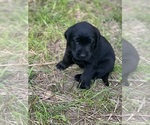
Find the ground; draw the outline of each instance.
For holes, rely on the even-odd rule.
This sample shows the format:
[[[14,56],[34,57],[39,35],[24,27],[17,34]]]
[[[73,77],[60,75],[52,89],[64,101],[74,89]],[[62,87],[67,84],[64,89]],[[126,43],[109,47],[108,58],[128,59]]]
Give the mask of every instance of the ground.
[[[77,124],[89,124],[93,125],[110,123],[117,124],[121,121],[121,106],[120,102],[121,92],[121,87],[120,83],[121,75],[121,3],[118,1],[112,1],[110,2],[105,0],[99,1],[91,1],[87,0],[81,1],[76,0],[74,1],[69,1],[65,0],[61,1],[52,1],[48,0],[43,2],[31,2],[29,8],[29,44],[30,80],[30,91],[31,93],[29,103],[30,104],[29,111],[31,120],[30,121],[31,124],[51,124],[53,125],[58,124],[62,125],[63,124]],[[65,49],[66,42],[64,38],[64,33],[66,29],[75,23],[85,20],[91,23],[99,29],[102,35],[104,35],[112,45],[114,49],[117,56],[116,64],[114,70],[111,75],[109,79],[111,85],[108,87],[104,86],[100,79],[95,81],[90,90],[80,90],[76,88],[77,84],[74,79],[74,75],[83,71],[75,65],[66,70],[61,72],[56,69],[55,65],[62,59]]]
[[[139,0],[135,1],[125,0],[121,2],[120,0],[44,0],[29,0],[29,5],[23,0],[1,0],[2,7],[0,9],[0,19],[1,23],[0,28],[1,31],[0,36],[0,72],[0,123],[3,124],[21,124],[26,125],[29,117],[29,124],[34,125],[109,125],[107,124],[118,125],[122,122],[127,122],[124,124],[149,124],[150,120],[150,115],[149,106],[150,102],[149,87],[150,76],[149,72],[150,68],[150,59],[149,50],[150,40],[149,31],[150,29],[149,24],[150,18],[149,13],[149,2],[146,0],[141,1]],[[88,21],[99,29],[101,33],[110,43],[115,51],[116,57],[115,67],[109,78],[110,83],[109,87],[104,86],[101,79],[94,81],[90,90],[81,90],[76,88],[77,83],[74,79],[75,74],[82,72],[80,68],[75,65],[64,71],[58,71],[55,66],[62,58],[64,53],[66,42],[64,35],[66,29],[75,23],[83,20]],[[129,78],[130,86],[128,87],[121,86],[121,69],[122,59],[121,42],[122,36],[134,45],[140,56],[140,61],[137,69]]]
[[[149,23],[150,19],[150,15],[147,13],[149,10],[149,2],[147,1],[139,1],[141,0],[136,1],[132,1],[126,0],[128,1],[123,1],[123,9],[122,13],[123,17],[122,30],[122,36],[132,43],[138,52],[140,59],[138,67],[136,71],[137,72],[132,73],[130,77],[129,78],[130,83],[130,87],[122,87],[122,116],[123,116],[122,120],[129,124],[138,124],[136,125],[145,124],[150,124],[150,106],[149,108],[150,100],[150,96],[149,92],[150,86],[149,87],[150,77],[150,72],[149,74],[150,66],[150,57],[149,53],[150,49],[149,47],[150,43],[150,36],[148,35],[150,31]]]

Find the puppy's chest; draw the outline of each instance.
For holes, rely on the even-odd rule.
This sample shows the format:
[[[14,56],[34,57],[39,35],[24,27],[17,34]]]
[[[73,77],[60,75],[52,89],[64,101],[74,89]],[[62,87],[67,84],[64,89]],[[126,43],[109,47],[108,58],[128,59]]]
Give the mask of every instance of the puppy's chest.
[[[82,61],[77,60],[73,58],[72,57],[73,62],[79,66],[80,68],[84,68],[84,62]]]

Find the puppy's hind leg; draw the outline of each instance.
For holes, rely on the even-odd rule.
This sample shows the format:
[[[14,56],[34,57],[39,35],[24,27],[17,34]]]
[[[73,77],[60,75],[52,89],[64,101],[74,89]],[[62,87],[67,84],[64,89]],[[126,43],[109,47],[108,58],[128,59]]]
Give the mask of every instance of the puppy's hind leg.
[[[78,74],[74,76],[74,79],[79,82],[81,81],[80,78],[81,78],[81,74]]]
[[[108,72],[107,74],[101,77],[103,81],[106,86],[109,86],[108,78],[109,74]]]

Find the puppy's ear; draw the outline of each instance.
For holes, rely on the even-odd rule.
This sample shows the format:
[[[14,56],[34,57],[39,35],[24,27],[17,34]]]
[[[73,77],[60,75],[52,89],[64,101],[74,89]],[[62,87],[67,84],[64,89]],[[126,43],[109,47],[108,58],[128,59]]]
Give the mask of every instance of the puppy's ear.
[[[95,44],[95,49],[98,45],[100,40],[101,35],[99,30],[95,27],[95,39],[96,43]]]
[[[65,31],[64,35],[67,41],[69,40],[71,34],[71,30],[72,28],[71,27],[69,28]]]
[[[99,30],[96,28],[95,29],[97,41],[99,40],[101,35]]]

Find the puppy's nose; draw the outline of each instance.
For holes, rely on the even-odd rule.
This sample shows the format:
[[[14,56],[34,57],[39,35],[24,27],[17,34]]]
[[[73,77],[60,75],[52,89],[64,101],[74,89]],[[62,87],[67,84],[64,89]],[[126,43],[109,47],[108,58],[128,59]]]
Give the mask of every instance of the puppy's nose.
[[[81,58],[85,58],[86,56],[87,55],[83,53],[78,56]]]

